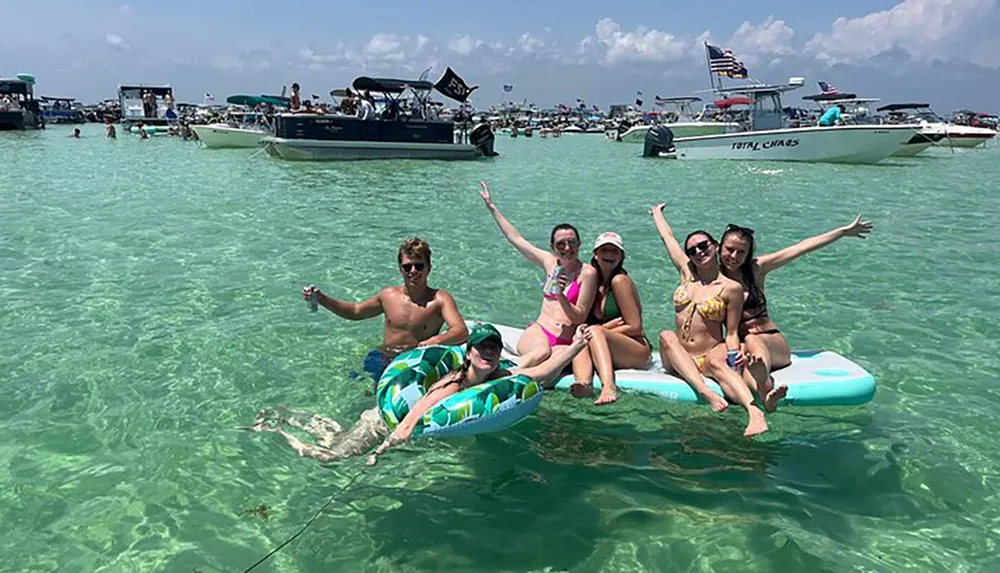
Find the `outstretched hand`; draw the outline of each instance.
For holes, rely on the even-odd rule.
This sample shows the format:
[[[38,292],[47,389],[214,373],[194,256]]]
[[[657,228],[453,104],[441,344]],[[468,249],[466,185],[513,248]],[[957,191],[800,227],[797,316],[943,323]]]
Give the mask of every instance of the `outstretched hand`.
[[[858,237],[864,239],[868,233],[870,233],[873,229],[873,223],[866,221],[862,221],[862,215],[859,213],[853,222],[843,228],[843,235],[846,236]]]
[[[320,293],[319,289],[315,285],[311,285],[306,287],[303,287],[302,291],[304,300],[309,301],[313,293]]]
[[[662,213],[666,205],[665,203],[661,202],[652,206],[649,211],[650,214],[655,216],[658,213]]]
[[[581,324],[577,329],[574,335],[573,341],[577,344],[582,345],[587,345],[591,340],[593,335],[588,325]]]
[[[493,203],[490,192],[487,185],[486,181],[480,181],[481,190],[479,193],[479,195],[482,199],[487,207],[492,207]]]

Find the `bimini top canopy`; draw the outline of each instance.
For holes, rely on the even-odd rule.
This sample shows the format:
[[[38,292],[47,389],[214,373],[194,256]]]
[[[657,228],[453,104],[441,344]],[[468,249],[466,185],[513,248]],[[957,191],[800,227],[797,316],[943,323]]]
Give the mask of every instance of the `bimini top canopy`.
[[[285,97],[261,95],[260,96],[244,95],[234,95],[227,98],[227,103],[235,105],[241,105],[251,107],[255,107],[262,104],[268,104],[281,107],[290,107],[290,99]]]
[[[930,107],[930,105],[926,103],[901,103],[897,104],[890,104],[877,108],[877,111],[881,112],[886,111],[899,111],[913,109],[926,109]]]
[[[6,79],[0,78],[0,94],[14,95],[15,94],[25,95],[31,92],[28,82],[18,79]]]
[[[119,86],[119,93],[137,91],[151,91],[155,96],[163,97],[169,94],[172,95],[173,91],[171,87],[162,85],[158,86],[144,85],[128,85],[124,84]]]
[[[817,94],[805,96],[801,99],[805,100],[817,102],[825,102],[841,100],[853,100],[857,99],[857,95],[853,93],[820,93],[822,94]]]
[[[657,96],[654,101],[654,102],[658,104],[665,103],[693,103],[702,101],[701,97],[693,96],[665,97],[661,97]]]
[[[713,103],[720,109],[727,109],[734,106],[741,105],[753,105],[753,100],[746,97],[731,97],[720,100],[715,100]]]
[[[375,91],[383,93],[401,93],[408,88],[416,90],[431,91],[435,85],[427,81],[393,79],[385,78],[372,78],[363,76],[356,79],[352,84],[353,90],[364,91]]]

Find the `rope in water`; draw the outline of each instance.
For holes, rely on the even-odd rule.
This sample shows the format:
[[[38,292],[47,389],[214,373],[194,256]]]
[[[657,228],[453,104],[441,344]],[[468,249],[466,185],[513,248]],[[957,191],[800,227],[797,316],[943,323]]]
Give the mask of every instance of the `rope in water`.
[[[304,532],[323,512],[334,500],[336,496],[348,489],[364,472],[363,470],[357,473],[338,491],[331,495],[330,497],[308,521],[294,534],[252,565],[243,571],[243,573],[248,573],[264,562],[294,540]]]

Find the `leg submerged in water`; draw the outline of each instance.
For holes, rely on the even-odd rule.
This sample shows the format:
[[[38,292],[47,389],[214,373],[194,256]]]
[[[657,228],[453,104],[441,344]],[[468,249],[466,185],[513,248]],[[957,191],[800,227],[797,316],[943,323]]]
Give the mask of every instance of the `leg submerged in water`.
[[[749,420],[743,435],[749,437],[765,433],[769,428],[763,412],[754,405],[753,395],[742,377],[729,366],[726,360],[726,348],[722,344],[712,349],[706,357],[705,369],[707,374],[716,380],[730,399],[741,406],[748,412]]]
[[[285,438],[289,445],[301,456],[312,457],[324,462],[338,460],[361,455],[371,450],[388,434],[388,429],[376,407],[362,413],[357,423],[346,433],[341,433],[339,424],[320,416],[314,416],[305,424],[293,417],[283,420],[279,419],[276,423],[262,418],[263,410],[255,422],[254,427],[255,431],[273,431]],[[282,421],[293,427],[299,428],[316,438],[320,445],[308,444],[282,428]],[[336,428],[339,440],[332,434]]]

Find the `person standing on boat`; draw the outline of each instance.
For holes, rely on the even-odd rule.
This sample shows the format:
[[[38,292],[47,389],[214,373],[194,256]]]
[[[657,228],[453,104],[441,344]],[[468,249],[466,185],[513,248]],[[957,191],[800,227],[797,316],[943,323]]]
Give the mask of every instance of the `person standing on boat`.
[[[539,364],[547,359],[556,347],[570,345],[577,326],[586,322],[597,292],[598,273],[595,267],[583,264],[578,257],[581,242],[577,229],[569,224],[560,224],[552,229],[550,237],[551,251],[546,251],[528,242],[503,215],[494,203],[485,181],[481,181],[480,196],[504,237],[530,262],[544,270],[548,278],[542,304],[539,316],[521,335],[517,344],[518,366],[524,368]]]
[[[290,103],[290,111],[294,113],[300,111],[302,106],[301,98],[300,93],[300,87],[297,82],[292,84],[291,90]]]
[[[761,398],[766,411],[772,412],[777,408],[778,400],[784,397],[788,387],[775,388],[771,371],[791,365],[791,349],[787,339],[769,315],[764,288],[764,282],[769,273],[781,268],[804,255],[829,245],[844,237],[856,237],[864,239],[873,227],[872,223],[864,221],[859,214],[851,223],[769,254],[755,256],[754,230],[730,224],[722,234],[721,249],[719,255],[723,274],[741,284],[746,294],[739,331],[743,349],[750,359],[744,371],[744,378]]]
[[[818,123],[819,126],[826,126],[826,127],[843,124],[843,119],[842,114],[847,111],[843,104],[838,104],[827,109],[821,117]]]
[[[357,117],[365,121],[373,120],[376,119],[376,112],[375,107],[373,104],[373,98],[369,92],[365,92],[364,96],[359,94],[358,98]]]
[[[364,368],[377,382],[389,362],[399,354],[413,348],[438,344],[453,345],[464,343],[468,335],[468,330],[452,296],[445,289],[435,289],[428,286],[427,279],[431,270],[431,248],[420,238],[410,238],[403,242],[399,249],[397,258],[404,285],[385,287],[372,297],[360,303],[342,301],[325,295],[314,285],[303,288],[303,297],[309,302],[314,295],[319,305],[340,317],[350,320],[363,320],[381,315],[385,316],[382,344],[364,358]],[[446,331],[439,334],[441,327],[447,325]]]
[[[709,376],[718,382],[727,398],[743,407],[748,413],[749,421],[743,434],[748,437],[764,433],[769,429],[763,412],[754,405],[754,398],[747,384],[734,368],[742,369],[746,359],[740,350],[739,327],[743,306],[743,290],[740,284],[722,274],[717,257],[718,243],[707,231],[697,230],[688,235],[682,247],[663,215],[665,204],[659,203],[650,209],[657,230],[672,262],[680,275],[680,284],[672,294],[676,328],[660,332],[660,354],[664,368],[669,372],[676,372],[717,413],[728,408],[727,400],[707,387],[704,376]],[[728,352],[733,353],[733,367],[728,364]]]

